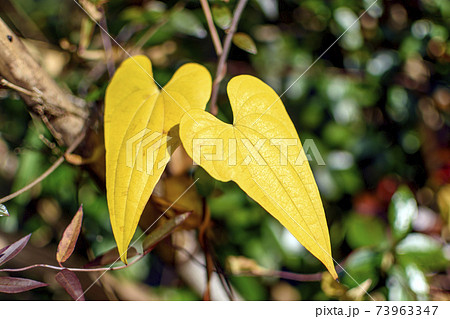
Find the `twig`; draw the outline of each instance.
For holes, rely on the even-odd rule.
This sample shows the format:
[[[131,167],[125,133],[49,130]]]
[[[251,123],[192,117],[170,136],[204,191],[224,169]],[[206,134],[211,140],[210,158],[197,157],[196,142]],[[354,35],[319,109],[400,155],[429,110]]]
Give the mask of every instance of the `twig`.
[[[41,119],[45,124],[48,128],[57,141],[59,145],[63,145],[62,136],[55,130],[45,114],[44,109],[45,102],[42,96],[42,92],[41,92],[35,87],[36,91],[31,91],[8,81],[3,78],[0,81],[0,85],[4,86],[31,97],[31,99],[37,103],[34,109],[39,115]]]
[[[3,78],[0,81],[1,85],[8,87],[14,90],[29,96],[33,98],[39,98],[36,93],[21,87],[14,84],[10,82]],[[38,101],[35,102],[42,103],[43,103],[42,99],[40,102]]]
[[[289,280],[301,282],[309,282],[320,281],[322,278],[322,273],[308,274],[302,274],[284,271],[268,270],[266,272],[260,273],[245,272],[235,273],[229,275],[237,276],[260,277],[274,277]]]
[[[83,140],[86,134],[84,133],[77,137],[77,138],[72,144],[66,151],[64,155],[60,156],[45,172],[29,184],[17,191],[11,194],[0,199],[0,204],[10,200],[16,197],[29,190],[39,183],[47,177],[61,165],[65,160],[64,156],[73,152],[77,147]]]
[[[128,264],[110,268],[109,267],[95,268],[69,268],[61,266],[57,266],[45,264],[36,264],[28,266],[22,268],[10,269],[0,269],[0,272],[20,272],[28,270],[35,268],[46,268],[56,270],[62,270],[66,269],[75,272],[96,272],[101,271],[118,270],[126,268],[132,265],[143,258],[146,254],[139,254],[138,257],[129,263]]]
[[[59,145],[64,145],[63,138],[61,134],[56,130],[55,129],[49,120],[44,111],[43,104],[38,104],[35,108],[36,112],[37,112],[41,119],[47,127],[52,135],[53,135]]]
[[[105,54],[106,64],[108,72],[110,79],[113,75],[115,71],[114,61],[112,49],[112,45],[111,40],[107,33],[106,33],[108,29],[107,25],[106,16],[103,7],[99,7],[97,11],[101,12],[102,16],[99,22],[102,27],[100,31],[104,49],[105,50]]]
[[[242,13],[248,1],[249,0],[239,0],[239,1],[233,14],[233,18],[229,29],[224,41],[223,51],[220,56],[216,73],[215,79],[213,84],[211,97],[210,108],[210,113],[214,115],[218,114],[217,100],[220,82],[221,82],[224,76],[225,70],[226,61],[230,50],[233,36],[236,31],[238,22],[239,22]]]
[[[223,50],[221,42],[214,24],[210,8],[207,0],[200,0],[201,5],[205,15],[210,33],[215,49],[217,56],[221,56],[223,52]]]
[[[1,78],[0,85],[7,87],[25,95],[29,96],[33,101],[42,106],[41,110],[44,111],[44,110],[49,111],[51,115],[57,116],[61,116],[67,113],[77,116],[84,119],[87,119],[87,115],[80,110],[75,112],[71,110],[64,110],[61,106],[48,102],[44,97],[42,92],[38,88],[34,88],[35,91],[32,91],[17,85],[9,81],[4,78]],[[58,111],[53,110],[49,110],[49,108],[45,105],[58,109]],[[67,96],[72,99],[76,99],[81,100],[77,98],[72,96]]]
[[[259,277],[274,277],[289,280],[303,282],[307,282],[320,281],[322,278],[322,273],[306,274],[302,274],[291,272],[274,270],[266,269],[262,272],[255,273],[253,272],[241,272],[237,273],[227,272],[226,273],[214,267],[213,271],[219,274],[230,276],[236,276]],[[181,251],[190,257],[189,258],[199,265],[206,268],[207,266],[199,260],[191,253],[185,248],[181,246],[176,245],[172,245],[173,248]]]

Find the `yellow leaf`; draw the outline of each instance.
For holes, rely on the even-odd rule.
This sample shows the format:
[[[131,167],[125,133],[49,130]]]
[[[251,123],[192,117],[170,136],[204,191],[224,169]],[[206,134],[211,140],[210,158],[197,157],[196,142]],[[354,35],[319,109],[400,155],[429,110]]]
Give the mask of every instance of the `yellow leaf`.
[[[106,178],[107,198],[113,232],[122,261],[126,263],[126,251],[135,231],[142,212],[172,153],[180,144],[178,133],[178,125],[182,115],[187,111],[193,109],[204,110],[211,93],[211,78],[207,69],[200,65],[192,63],[185,64],[177,71],[161,92],[153,79],[151,61],[144,56],[135,56],[124,61],[113,77],[106,91],[105,102],[105,118]]]
[[[184,147],[189,155],[213,177],[221,181],[234,181],[251,197],[270,213],[296,237],[298,241],[325,265],[334,278],[337,278],[331,255],[331,247],[325,215],[318,189],[295,128],[277,94],[266,84],[254,77],[246,75],[234,77],[229,83],[227,89],[234,117],[233,125],[225,123],[203,110],[193,109],[183,116],[180,125],[180,136]]]

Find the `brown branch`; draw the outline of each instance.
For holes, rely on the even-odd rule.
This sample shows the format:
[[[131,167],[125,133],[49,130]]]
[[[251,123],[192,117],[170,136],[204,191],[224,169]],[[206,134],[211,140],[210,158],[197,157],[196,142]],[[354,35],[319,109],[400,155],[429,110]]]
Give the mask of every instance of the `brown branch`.
[[[0,18],[0,75],[13,86],[16,88],[21,88],[24,90],[17,90],[31,111],[37,113],[39,106],[48,120],[47,125],[50,124],[54,130],[60,134],[65,145],[71,145],[81,133],[85,124],[88,114],[87,109],[76,106],[71,100],[69,94],[61,89],[56,83],[39,65],[32,57],[21,41]]]
[[[83,140],[86,134],[80,134],[77,138],[73,143],[67,150],[64,155],[59,157],[46,171],[33,181],[29,184],[15,192],[11,194],[0,199],[0,204],[10,200],[16,197],[29,190],[46,178],[54,171],[64,162],[65,158],[64,156],[71,154],[78,146]]]
[[[111,39],[109,35],[108,34],[108,29],[106,17],[103,7],[101,7],[98,9],[100,13],[101,11],[102,16],[99,22],[102,27],[100,31],[104,49],[105,51],[105,56],[107,69],[110,79],[113,75],[115,71],[115,68],[113,55]]]
[[[295,281],[302,282],[308,282],[321,281],[322,277],[322,273],[308,274],[302,274],[284,271],[270,270],[261,273],[245,272],[236,273],[232,273],[229,275],[236,276],[259,277],[271,277],[278,278]]]
[[[243,11],[248,1],[249,0],[239,0],[239,1],[233,14],[233,18],[229,29],[224,41],[223,51],[219,59],[218,65],[215,78],[213,85],[212,90],[210,105],[210,110],[211,114],[216,115],[218,114],[217,100],[220,83],[225,75],[226,69],[226,63],[231,46],[233,36],[237,30],[237,26]]]
[[[200,0],[201,5],[205,15],[210,33],[215,49],[217,56],[221,56],[223,52],[223,50],[221,42],[214,24],[213,19],[209,5],[207,0]]]
[[[272,277],[301,282],[308,282],[321,281],[323,273],[303,274],[285,271],[273,270],[264,268],[257,272],[246,271],[242,272],[224,272],[215,268],[212,270],[217,273],[221,273],[228,276],[236,276],[259,277]],[[185,248],[177,245],[171,245],[176,249],[188,255],[191,260],[202,267],[206,268],[207,266],[199,260],[191,253]]]

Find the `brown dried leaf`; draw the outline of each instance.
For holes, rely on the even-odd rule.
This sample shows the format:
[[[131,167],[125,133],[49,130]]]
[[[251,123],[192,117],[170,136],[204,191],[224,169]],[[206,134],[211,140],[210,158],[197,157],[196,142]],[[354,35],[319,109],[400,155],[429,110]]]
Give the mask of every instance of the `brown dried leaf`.
[[[229,256],[226,261],[227,268],[229,269],[232,274],[237,275],[243,274],[247,273],[255,275],[263,275],[268,273],[267,269],[265,269],[258,264],[255,260],[242,256]]]
[[[63,270],[56,274],[55,277],[56,280],[66,291],[75,301],[85,301],[84,294],[81,284],[78,278],[75,273],[67,269],[63,269]]]
[[[0,277],[0,292],[5,293],[18,293],[30,290],[41,287],[48,286],[48,284],[28,279],[24,278],[10,277]]]
[[[83,210],[81,205],[80,207],[69,225],[65,230],[61,239],[58,246],[57,251],[56,258],[59,263],[65,262],[72,254],[76,244],[81,228],[83,216]]]
[[[31,236],[31,234],[30,234],[12,244],[1,249],[0,250],[0,265],[4,264],[5,263],[13,258],[25,247],[29,240]]]

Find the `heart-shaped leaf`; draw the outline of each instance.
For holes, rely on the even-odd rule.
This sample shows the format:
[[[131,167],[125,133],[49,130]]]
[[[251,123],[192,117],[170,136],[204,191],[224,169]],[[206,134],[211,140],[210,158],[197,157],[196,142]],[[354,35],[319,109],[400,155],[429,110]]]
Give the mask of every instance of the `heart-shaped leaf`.
[[[70,223],[65,230],[59,243],[57,249],[56,258],[59,263],[65,262],[72,254],[76,245],[81,229],[83,217],[83,210],[81,205],[80,207]]]
[[[18,293],[34,289],[36,288],[48,286],[48,284],[24,278],[10,277],[0,277],[0,292],[5,293]]]
[[[58,272],[55,276],[56,281],[61,285],[72,298],[76,301],[85,301],[84,294],[81,284],[78,278],[75,273],[67,269],[63,269],[62,271]]]
[[[160,92],[153,79],[151,61],[144,56],[137,56],[125,60],[115,74],[106,91],[105,104],[106,183],[108,204],[113,232],[122,261],[126,263],[126,251],[135,231],[142,212],[173,151],[180,145],[178,134],[178,125],[182,116],[190,109],[204,110],[211,93],[212,82],[209,72],[203,66],[192,63],[185,64],[177,70],[172,78]]]
[[[28,242],[31,236],[31,234],[30,234],[26,236],[17,241],[12,244],[0,249],[0,265],[4,264],[5,263],[13,258],[19,253],[21,252]]]
[[[295,128],[277,94],[266,84],[254,77],[246,75],[234,77],[229,83],[227,89],[234,117],[233,124],[224,123],[209,113],[197,109],[191,110],[183,116],[180,125],[180,136],[186,152],[213,177],[221,181],[234,181],[252,198],[268,211],[296,237],[298,241],[325,265],[335,279],[337,275],[333,263],[329,235],[324,211],[318,189]]]

